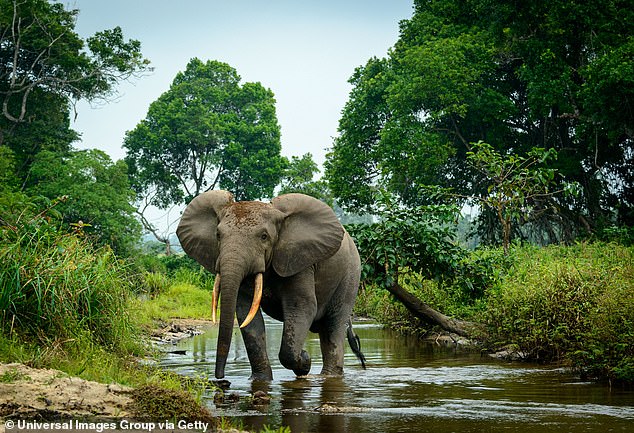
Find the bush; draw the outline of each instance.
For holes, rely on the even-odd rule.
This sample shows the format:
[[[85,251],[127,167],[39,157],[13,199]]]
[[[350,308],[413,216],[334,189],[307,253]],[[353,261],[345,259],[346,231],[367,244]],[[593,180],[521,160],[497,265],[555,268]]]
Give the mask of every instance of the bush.
[[[552,246],[543,248],[527,247],[513,250],[514,264],[500,286],[490,291],[488,308],[484,316],[490,332],[489,344],[496,346],[513,345],[529,359],[549,362],[556,361],[561,362],[591,376],[634,382],[634,265],[634,249],[612,244],[595,243],[570,246]]]
[[[95,250],[81,234],[64,234],[44,213],[31,217],[23,217],[10,224],[4,219],[0,231],[0,330],[7,336],[14,334],[46,346],[56,342],[90,340],[96,344],[123,351],[135,345],[135,330],[126,308],[131,285],[126,276],[126,269],[107,246]]]
[[[165,274],[157,272],[146,272],[143,279],[143,288],[146,293],[152,297],[154,297],[168,289],[171,283],[169,278]]]

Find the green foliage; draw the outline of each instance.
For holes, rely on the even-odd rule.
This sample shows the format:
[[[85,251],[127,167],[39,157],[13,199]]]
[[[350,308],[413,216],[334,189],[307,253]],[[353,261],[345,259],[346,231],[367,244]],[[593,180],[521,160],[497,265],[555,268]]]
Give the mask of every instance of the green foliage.
[[[4,217],[0,229],[0,328],[4,336],[16,335],[25,340],[36,342],[44,347],[82,342],[108,348],[112,351],[125,353],[138,345],[133,339],[136,331],[127,311],[126,304],[131,287],[124,268],[108,247],[95,249],[82,237],[60,231],[48,213],[34,214],[22,214],[20,219],[8,222]]]
[[[622,226],[609,226],[605,227],[597,233],[597,238],[605,242],[612,242],[617,243],[621,245],[628,246],[634,245],[634,227]]]
[[[413,206],[430,203],[423,186],[436,185],[466,196],[487,196],[487,185],[478,184],[478,171],[465,163],[471,142],[485,141],[500,155],[514,155],[518,158],[531,158],[532,149],[557,149],[559,159],[544,161],[544,175],[556,169],[560,176],[551,180],[554,186],[549,191],[563,189],[565,185],[579,185],[578,196],[541,197],[542,208],[557,207],[557,218],[540,217],[541,224],[533,226],[568,241],[578,234],[610,222],[631,226],[634,220],[633,180],[629,167],[633,165],[632,131],[634,127],[630,100],[634,99],[634,37],[630,23],[634,13],[626,2],[533,1],[520,4],[485,0],[416,0],[413,17],[400,23],[400,37],[386,59],[371,59],[356,70],[350,80],[353,87],[339,123],[339,134],[328,157],[325,174],[334,195],[343,206],[358,211],[371,209],[375,191],[381,186],[396,196],[402,205]],[[495,217],[485,223],[496,224]]]
[[[143,195],[150,195],[150,203],[164,208],[171,204],[188,202],[201,192],[219,187],[233,192],[237,200],[254,199],[271,196],[282,175],[284,161],[280,154],[281,146],[273,93],[258,83],[246,83],[240,86],[240,78],[235,69],[224,63],[216,61],[203,62],[193,58],[184,71],[177,74],[169,90],[151,104],[145,119],[126,135],[124,146],[127,150],[127,160],[136,190]]]
[[[456,270],[460,261],[464,256],[464,252],[454,241],[454,233],[451,225],[455,220],[458,212],[456,208],[448,206],[422,206],[411,209],[401,208],[386,195],[381,198],[382,202],[378,210],[379,222],[367,225],[348,225],[348,230],[356,242],[362,257],[362,279],[369,283],[374,283],[382,287],[387,287],[393,285],[401,270],[408,269],[412,272],[419,273],[427,278],[446,279]]]
[[[451,273],[440,279],[429,279],[407,268],[402,269],[399,275],[399,285],[434,309],[452,317],[475,321],[487,306],[487,293],[494,287],[498,287],[512,261],[501,249],[479,249],[462,254]],[[391,295],[373,280],[365,280],[355,306],[355,312],[360,315],[372,317],[387,325],[391,328],[414,334],[425,334],[430,326],[421,322],[408,311],[400,302],[396,302]]]
[[[493,149],[491,145],[480,141],[472,144],[471,149],[467,154],[467,162],[474,168],[483,175],[484,191],[482,195],[468,197],[482,206],[495,212],[502,229],[503,250],[507,253],[511,239],[512,227],[513,222],[523,223],[536,218],[536,214],[541,214],[545,213],[544,202],[561,191],[554,191],[550,189],[555,180],[556,169],[543,166],[549,159],[556,159],[556,153],[553,148],[548,151],[539,148],[535,148],[528,152],[527,156],[520,156],[511,154],[504,157]]]
[[[74,30],[78,10],[65,10],[62,3],[51,3],[44,0],[30,0],[18,2],[2,0],[0,4],[1,51],[0,63],[4,66],[1,80],[0,93],[7,103],[17,101],[16,110],[3,110],[4,117],[15,122],[26,120],[26,102],[33,91],[42,90],[70,99],[86,98],[91,99],[107,96],[113,91],[113,84],[146,70],[149,62],[140,55],[140,42],[132,40],[125,42],[120,28],[99,32],[84,42]]]
[[[130,204],[135,195],[128,182],[127,167],[123,161],[113,162],[104,152],[97,150],[81,150],[62,155],[46,151],[40,152],[37,156],[31,170],[29,194],[40,195],[52,200],[58,197],[64,197],[64,201],[55,208],[63,215],[63,221],[95,240],[98,245],[110,245],[117,254],[130,254],[134,245],[140,237],[140,226],[134,214],[134,209]]]
[[[170,281],[168,277],[163,273],[157,272],[146,272],[143,277],[143,291],[150,295],[152,297],[164,292],[168,289],[170,285]]]
[[[13,151],[7,145],[0,145],[0,194],[4,194],[17,189],[17,184],[15,174],[15,159]]]
[[[318,166],[314,161],[311,153],[305,153],[302,157],[292,156],[291,161],[289,161],[283,175],[280,185],[279,195],[290,193],[301,193],[306,194],[321,200],[332,206],[333,200],[329,192],[326,182],[323,180],[314,180],[315,175],[319,172]]]
[[[502,284],[490,289],[487,309],[484,318],[489,328],[489,344],[497,346],[514,345],[526,358],[545,362],[560,361],[594,377],[634,381],[634,292],[634,249],[613,244],[578,244],[570,247],[554,246],[543,248],[512,249],[514,262]]]
[[[175,282],[170,285],[168,289],[160,293],[152,299],[144,301],[134,301],[131,305],[139,322],[148,325],[152,325],[155,320],[168,320],[172,318],[187,318],[198,319],[210,317],[211,299],[211,290],[202,288],[187,282]]]
[[[139,277],[139,287],[142,292],[154,297],[165,293],[175,284],[186,284],[211,291],[213,287],[213,275],[206,271],[202,266],[185,254],[162,255],[146,254],[134,258],[132,264],[134,271]]]
[[[120,28],[99,32],[85,41],[74,31],[78,10],[65,10],[64,4],[39,0],[14,1],[9,0],[0,0],[0,92],[2,111],[0,118],[0,144],[6,143],[15,153],[17,174],[21,181],[26,180],[34,156],[42,150],[57,152],[69,150],[70,143],[79,137],[70,129],[69,105],[72,101],[84,98],[90,100],[111,97],[116,83],[147,71],[149,62],[140,54],[140,42],[133,40],[125,41]]]

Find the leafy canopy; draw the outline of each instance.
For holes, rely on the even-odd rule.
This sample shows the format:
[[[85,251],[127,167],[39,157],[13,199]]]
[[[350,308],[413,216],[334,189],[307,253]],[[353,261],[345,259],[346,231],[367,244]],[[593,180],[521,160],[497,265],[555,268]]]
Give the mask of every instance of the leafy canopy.
[[[83,41],[74,30],[78,11],[65,9],[63,4],[41,0],[0,0],[0,144],[8,144],[15,156],[15,174],[23,181],[28,178],[28,170],[36,154],[43,149],[53,151],[67,151],[78,136],[70,127],[69,109],[71,104],[80,99],[94,100],[107,99],[115,93],[115,86],[118,82],[141,74],[148,70],[149,62],[140,53],[140,43],[135,40],[125,41],[120,27],[99,32]]]
[[[580,196],[550,200],[560,216],[558,233],[577,233],[587,227],[593,230],[609,221],[634,225],[634,178],[630,168],[634,163],[634,38],[631,24],[634,20],[634,11],[627,1],[601,0],[594,2],[560,0],[511,3],[498,0],[416,0],[413,18],[401,22],[399,39],[385,59],[373,58],[355,71],[350,80],[353,87],[339,123],[339,134],[328,157],[325,173],[335,197],[348,208],[356,210],[371,209],[377,189],[384,187],[398,198],[401,205],[414,206],[430,202],[424,185],[437,185],[466,196],[487,193],[478,188],[482,174],[465,162],[472,143],[485,141],[497,152],[525,157],[535,148],[556,150],[559,158],[548,161],[547,169],[556,169],[561,176],[556,179],[557,189],[564,189],[567,184],[579,184]]]
[[[140,237],[140,226],[135,216],[131,203],[136,196],[129,183],[126,164],[122,161],[113,162],[107,154],[98,150],[84,150],[71,152],[63,156],[57,153],[43,151],[38,154],[31,171],[34,185],[27,192],[34,196],[42,196],[52,200],[63,196],[63,201],[54,207],[62,215],[64,224],[72,226],[91,237],[97,245],[109,245],[118,253],[130,253],[134,243]]]
[[[169,90],[152,103],[145,118],[134,129],[126,134],[124,146],[127,150],[127,159],[137,192],[151,196],[151,203],[160,207],[167,207],[172,204],[187,202],[200,193],[218,187],[232,191],[237,200],[271,197],[282,175],[284,160],[280,155],[281,146],[273,93],[258,83],[240,83],[240,78],[235,69],[225,63],[192,59],[184,71],[177,74]]]

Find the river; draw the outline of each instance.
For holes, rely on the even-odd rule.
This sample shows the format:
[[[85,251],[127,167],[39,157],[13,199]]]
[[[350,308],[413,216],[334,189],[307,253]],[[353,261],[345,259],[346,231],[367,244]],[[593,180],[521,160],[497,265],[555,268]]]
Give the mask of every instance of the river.
[[[282,324],[267,320],[267,338],[274,379],[270,384],[252,383],[248,380],[250,368],[238,328],[234,329],[232,345],[226,368],[226,378],[232,383],[225,395],[240,396],[240,402],[215,405],[212,393],[204,395],[205,402],[220,416],[240,419],[245,429],[259,430],[265,425],[271,427],[290,426],[293,433],[306,432],[352,432],[356,433],[399,432],[523,432],[634,432],[634,392],[584,381],[562,369],[546,366],[504,362],[490,357],[404,336],[372,323],[362,322],[353,325],[361,340],[368,367],[364,371],[348,347],[345,360],[345,375],[341,378],[324,378],[317,375],[321,369],[318,337],[312,334],[305,347],[313,361],[311,374],[305,378],[297,378],[277,362]],[[189,376],[213,378],[217,326],[200,335],[178,342],[171,350],[185,350],[185,355],[169,354],[160,362],[164,368]],[[250,405],[248,397],[258,390],[265,390],[270,397],[270,404]]]

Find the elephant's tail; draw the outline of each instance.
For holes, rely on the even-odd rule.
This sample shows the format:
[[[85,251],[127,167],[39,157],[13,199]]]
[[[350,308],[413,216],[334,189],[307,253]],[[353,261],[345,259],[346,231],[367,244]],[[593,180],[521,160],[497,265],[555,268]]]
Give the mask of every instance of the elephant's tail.
[[[350,319],[347,324],[347,338],[350,346],[352,350],[357,357],[360,361],[363,369],[366,369],[365,357],[361,351],[360,339],[354,332],[352,328],[352,323]]]

